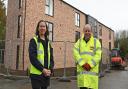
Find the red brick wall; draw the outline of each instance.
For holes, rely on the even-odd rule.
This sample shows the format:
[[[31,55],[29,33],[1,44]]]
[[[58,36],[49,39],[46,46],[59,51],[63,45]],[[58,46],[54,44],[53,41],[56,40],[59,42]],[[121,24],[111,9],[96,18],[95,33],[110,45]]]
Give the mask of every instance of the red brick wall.
[[[54,27],[53,28],[53,40],[52,45],[54,49],[54,56],[55,64],[55,68],[63,68],[64,52],[64,41],[71,41],[66,43],[66,58],[67,62],[66,63],[66,67],[73,67],[74,65],[74,61],[72,55],[72,50],[75,39],[75,31],[80,31],[82,34],[82,30],[84,26],[86,19],[85,14],[82,12],[65,3],[60,0],[54,0],[54,14],[53,16],[49,16],[45,14],[45,0],[26,0],[26,12],[25,9],[25,0],[23,0],[23,5],[21,9],[18,8],[18,0],[9,0],[8,3],[9,4],[8,7],[7,24],[6,37],[6,45],[5,60],[5,64],[6,68],[8,65],[10,69],[16,69],[16,49],[17,45],[20,45],[20,55],[19,66],[19,70],[25,70],[27,69],[29,64],[30,64],[28,54],[28,48],[29,40],[34,36],[37,23],[38,23],[38,21],[42,19],[49,22],[52,22]],[[108,41],[109,43],[108,36],[108,31],[109,29],[105,27],[103,27],[104,31],[103,32],[102,40],[104,47],[108,48]],[[22,22],[21,31],[20,33],[21,37],[19,38],[17,38],[17,28],[18,24],[17,19],[18,15],[22,15]],[[80,15],[80,28],[75,26],[75,12],[78,12]],[[24,39],[25,37],[25,47],[23,48],[23,43]],[[23,49],[24,49],[24,64],[23,61]],[[55,42],[57,41],[62,41],[60,42]],[[113,42],[113,38],[111,41]]]

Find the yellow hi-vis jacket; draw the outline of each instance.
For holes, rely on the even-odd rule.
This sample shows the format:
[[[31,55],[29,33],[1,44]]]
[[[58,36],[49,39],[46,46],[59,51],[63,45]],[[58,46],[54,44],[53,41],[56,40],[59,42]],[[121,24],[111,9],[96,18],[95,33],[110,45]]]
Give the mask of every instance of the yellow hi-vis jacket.
[[[83,37],[78,40],[75,44],[73,50],[73,55],[77,65],[77,77],[78,87],[85,87],[94,89],[98,89],[98,80],[99,82],[98,77],[99,67],[99,63],[101,59],[101,45],[98,39],[97,39],[92,36],[91,36],[90,40],[86,43],[84,39],[83,38]],[[91,66],[91,70],[89,71],[84,70],[82,67],[85,63],[87,63]]]
[[[36,43],[37,47],[37,59],[43,66],[44,64],[44,48],[41,42],[38,42],[38,37],[36,36],[35,35],[34,39]],[[40,75],[43,73],[40,71],[31,64],[30,71],[31,74],[35,74]],[[48,41],[48,69],[50,66],[50,43]]]

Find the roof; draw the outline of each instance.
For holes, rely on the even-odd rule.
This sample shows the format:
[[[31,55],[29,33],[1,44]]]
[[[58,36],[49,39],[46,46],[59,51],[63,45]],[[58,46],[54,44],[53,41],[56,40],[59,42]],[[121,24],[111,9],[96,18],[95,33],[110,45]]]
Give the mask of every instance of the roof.
[[[80,10],[67,2],[63,0],[59,0],[61,1],[73,8],[77,10],[85,15],[88,15],[86,13]]]
[[[75,7],[67,2],[63,0],[59,0],[61,1],[73,8],[77,10],[85,15],[91,16],[92,17],[91,15],[87,14],[84,12]],[[95,19],[101,24],[108,28],[112,31],[114,32],[114,30],[113,30],[109,27],[100,22],[95,18],[93,16],[94,20]]]

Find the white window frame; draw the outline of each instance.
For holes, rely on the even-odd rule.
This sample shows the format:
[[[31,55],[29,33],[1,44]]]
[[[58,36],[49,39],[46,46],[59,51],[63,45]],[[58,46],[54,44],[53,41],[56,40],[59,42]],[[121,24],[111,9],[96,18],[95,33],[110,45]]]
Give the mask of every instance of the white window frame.
[[[79,27],[80,27],[80,14],[76,12],[75,13],[75,25]]]
[[[22,6],[22,0],[19,0],[19,8],[23,7]]]
[[[53,16],[53,2],[55,1],[51,0],[46,0],[45,9],[45,14],[52,16]]]
[[[49,40],[52,41],[53,41],[53,23],[49,22],[46,22],[48,28],[49,34]]]
[[[17,38],[20,38],[20,33],[22,20],[22,16],[20,14],[18,17],[18,29],[17,34]]]

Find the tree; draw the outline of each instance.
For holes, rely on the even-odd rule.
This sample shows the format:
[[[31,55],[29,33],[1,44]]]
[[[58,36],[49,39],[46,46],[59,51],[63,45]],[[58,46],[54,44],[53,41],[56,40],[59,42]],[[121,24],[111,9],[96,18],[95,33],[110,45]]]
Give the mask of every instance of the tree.
[[[6,10],[4,2],[3,4],[4,0],[0,0],[0,40],[4,40],[5,39],[5,35],[6,21]]]
[[[124,57],[127,55],[128,55],[128,31],[126,30],[122,30],[124,31],[120,31],[116,33],[115,46],[115,47],[119,47],[121,51],[121,56]],[[119,44],[119,45],[118,46],[118,44]]]
[[[1,40],[5,40],[5,36],[6,24],[6,10],[4,2],[4,0],[0,0],[0,49],[1,48],[5,47],[4,46],[4,42],[2,41]]]

